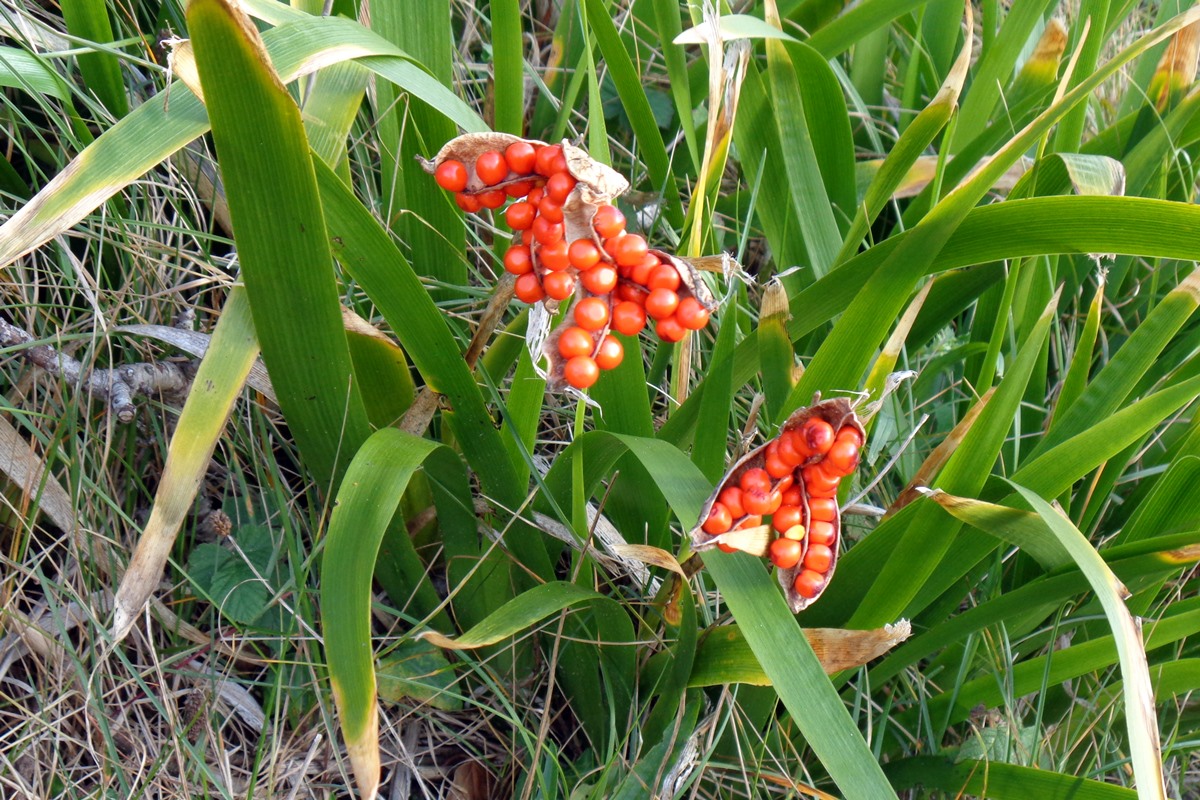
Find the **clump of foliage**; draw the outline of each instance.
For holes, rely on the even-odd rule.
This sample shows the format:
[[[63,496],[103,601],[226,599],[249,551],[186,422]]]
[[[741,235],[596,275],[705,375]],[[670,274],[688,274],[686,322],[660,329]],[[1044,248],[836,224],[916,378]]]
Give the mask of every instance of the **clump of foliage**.
[[[0,24],[5,148],[0,155],[3,380],[0,695],[0,795],[48,797],[343,796],[509,797],[788,796],[1166,797],[1196,792],[1200,542],[1197,323],[1197,13],[1178,4],[862,2],[767,0],[724,9],[659,0],[468,4],[166,0],[129,6],[66,0],[60,10],[12,4]]]

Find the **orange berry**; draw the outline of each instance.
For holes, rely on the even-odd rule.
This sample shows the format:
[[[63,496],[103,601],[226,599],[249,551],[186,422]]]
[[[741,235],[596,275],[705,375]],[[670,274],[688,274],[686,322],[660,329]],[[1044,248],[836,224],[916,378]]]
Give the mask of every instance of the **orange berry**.
[[[531,189],[526,199],[529,203],[535,207],[541,202],[544,192],[541,186],[535,186],[535,188]]]
[[[772,525],[777,532],[783,533],[795,526],[802,524],[802,509],[797,505],[792,505],[784,503],[774,513],[772,519]]]
[[[619,340],[610,334],[604,337],[594,357],[597,364],[601,370],[611,370],[618,366],[623,359],[623,346]]]
[[[810,496],[829,497],[836,495],[840,476],[832,475],[824,470],[821,465],[810,465],[803,468],[802,472],[805,488]]]
[[[558,172],[549,176],[544,189],[546,196],[552,199],[561,206],[566,200],[568,196],[576,184],[576,179],[566,172]]]
[[[533,266],[530,248],[524,245],[512,245],[505,253],[503,261],[505,271],[515,275],[523,275],[533,271]]]
[[[536,151],[532,144],[522,141],[511,143],[506,149],[504,155],[509,168],[518,175],[526,175],[532,173],[535,167]]]
[[[683,328],[673,316],[657,321],[655,328],[655,333],[663,342],[674,343],[682,341],[687,334],[687,330]]]
[[[794,467],[799,465],[805,458],[800,452],[796,450],[794,438],[790,432],[785,432],[778,437],[775,441],[778,443],[776,453],[780,459]]]
[[[653,268],[645,284],[651,291],[657,288],[665,288],[673,291],[677,291],[681,284],[681,279],[677,269],[672,265],[661,262]]]
[[[590,356],[576,356],[567,361],[564,367],[564,378],[568,384],[578,389],[586,389],[593,385],[599,377],[600,370],[596,362]]]
[[[496,209],[504,205],[508,199],[508,195],[502,190],[495,189],[481,193],[478,198],[482,206],[489,209]]]
[[[484,184],[490,186],[497,184],[507,178],[509,171],[509,166],[503,154],[497,151],[486,151],[477,158],[475,165],[475,171],[477,175]]]
[[[612,327],[623,335],[636,336],[644,327],[646,323],[646,315],[644,309],[636,303],[627,300],[616,303],[612,311]]]
[[[793,485],[782,492],[784,505],[791,505],[800,506],[803,501],[800,487]]]
[[[561,223],[555,223],[538,214],[532,222],[530,230],[537,241],[542,244],[549,244],[559,241],[563,239],[563,227]]]
[[[756,488],[754,489],[743,489],[743,505],[747,513],[753,515],[763,515],[772,514],[782,506],[782,493],[775,491],[766,491]]]
[[[793,486],[794,480],[794,473],[790,472],[789,473],[779,478],[775,484],[774,488],[781,493],[789,491]]]
[[[739,479],[739,483],[740,489],[745,492],[755,488],[764,492],[769,492],[772,485],[772,481],[768,473],[763,468],[751,468],[742,473]]]
[[[714,502],[705,521],[702,526],[703,530],[708,533],[714,535],[718,535],[729,531],[732,526],[732,518],[730,512],[724,505],[719,502]]]
[[[435,180],[442,189],[451,192],[461,192],[466,188],[468,181],[468,173],[464,164],[460,161],[453,159],[447,159],[438,165],[435,171]]]
[[[535,241],[531,230],[526,230],[521,232],[521,238],[520,236],[521,243],[527,246],[531,246]]]
[[[689,296],[680,300],[679,305],[675,312],[675,316],[683,327],[690,330],[700,330],[708,324],[710,317],[710,313],[695,297]]]
[[[517,202],[509,206],[505,211],[505,220],[511,229],[523,231],[528,230],[531,226],[537,213],[535,207],[526,202]]]
[[[618,264],[633,267],[643,260],[648,253],[648,246],[644,238],[637,234],[629,234],[620,238],[616,248],[615,258]]]
[[[827,545],[815,544],[811,544],[804,556],[804,568],[810,570],[823,574],[827,572],[833,561],[833,553],[831,548]]]
[[[541,244],[536,251],[540,263],[545,269],[555,272],[565,270],[569,265],[567,244],[564,240],[560,239],[549,244]]]
[[[737,486],[731,486],[726,488],[719,494],[718,498],[723,505],[730,510],[730,512],[734,519],[738,519],[746,515],[742,501],[742,489]]]
[[[813,497],[809,499],[809,508],[811,520],[832,523],[836,516],[838,510],[836,498],[832,497]]]
[[[777,448],[775,442],[772,442],[766,447],[764,467],[770,476],[776,479],[780,479],[791,474],[794,467],[781,460],[777,453]]]
[[[538,174],[548,178],[557,173],[567,171],[567,163],[560,144],[539,147],[536,152],[535,161],[535,170]]]
[[[476,213],[482,208],[482,204],[478,197],[460,192],[454,194],[455,203],[466,213]]]
[[[826,455],[823,463],[828,470],[843,476],[848,475],[856,469],[859,459],[859,448],[852,439],[839,437]]]
[[[549,196],[543,196],[538,205],[538,211],[540,215],[550,222],[555,223],[561,223],[563,220],[562,205]]]
[[[835,531],[832,523],[823,521],[814,520],[810,522],[808,534],[810,546],[815,545],[831,546],[835,540]]]
[[[545,293],[536,275],[532,272],[528,272],[518,277],[514,287],[514,294],[520,301],[531,304],[540,301],[545,297]]]
[[[587,291],[597,295],[607,295],[616,287],[618,279],[616,269],[605,263],[597,263],[596,265],[581,272],[579,277]],[[572,243],[572,250],[579,241]],[[569,249],[569,259],[572,254]]]
[[[749,515],[742,519],[735,527],[735,529],[742,530],[758,527],[762,525],[762,515]]]
[[[650,289],[655,288],[648,285],[654,270],[662,266],[657,257],[652,254],[647,254],[640,262],[631,267],[626,267],[628,270],[628,277],[637,284],[644,286]]]
[[[565,359],[583,355],[590,356],[594,350],[595,344],[593,338],[590,333],[579,327],[569,327],[564,330],[560,336],[558,343],[558,351]]]
[[[862,434],[854,427],[850,425],[845,425],[837,433],[837,440],[846,439],[853,442],[857,448],[862,448],[864,442]]]
[[[574,313],[575,324],[587,331],[597,331],[603,329],[608,323],[610,316],[609,304],[605,299],[598,297],[587,297],[575,304]]]
[[[616,236],[604,239],[602,248],[612,261],[617,261],[616,255],[621,242],[627,234],[621,233]],[[622,275],[627,275],[629,267],[622,267]]]
[[[795,567],[800,561],[802,546],[800,542],[786,538],[777,538],[769,546],[769,557],[773,564],[780,569],[785,570]]]
[[[525,197],[534,189],[535,185],[532,181],[522,181],[508,184],[504,188],[505,193],[510,197],[515,198],[521,198]]]
[[[581,270],[589,270],[600,262],[601,254],[594,242],[589,239],[580,238],[570,243],[568,255],[571,266]],[[615,286],[616,275],[614,270],[613,274]]]
[[[623,284],[618,289],[619,297],[623,300],[632,302],[644,308],[646,299],[648,296],[648,292],[641,288],[631,284]]]
[[[556,300],[563,300],[571,296],[575,289],[576,279],[567,271],[561,271],[548,273],[543,279],[543,285],[546,295]]]
[[[809,569],[805,569],[798,574],[794,580],[793,584],[793,588],[796,593],[807,599],[813,599],[818,595],[825,581],[824,576]]]
[[[808,448],[813,454],[820,455],[827,453],[832,446],[835,438],[832,426],[823,419],[812,417],[801,427]]]
[[[625,231],[626,221],[624,215],[613,205],[602,205],[596,211],[592,219],[592,227],[603,240],[618,236]]]
[[[647,313],[652,319],[661,320],[671,317],[679,306],[679,297],[675,292],[668,289],[656,289],[648,293],[645,304]]]

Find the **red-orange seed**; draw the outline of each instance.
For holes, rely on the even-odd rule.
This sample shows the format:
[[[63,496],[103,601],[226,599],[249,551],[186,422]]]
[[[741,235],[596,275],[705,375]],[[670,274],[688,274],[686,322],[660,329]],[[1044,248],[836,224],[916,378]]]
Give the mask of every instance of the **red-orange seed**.
[[[715,502],[710,509],[708,516],[702,526],[703,530],[712,535],[719,535],[729,531],[732,526],[732,518],[728,509],[719,502]]]
[[[542,244],[549,244],[559,241],[563,239],[563,228],[562,224],[549,221],[545,217],[538,215],[533,221],[530,229],[535,239]]]
[[[567,170],[567,163],[560,144],[538,147],[535,158],[535,170],[538,174],[548,178],[553,175]]]
[[[833,525],[828,522],[813,520],[809,526],[809,541],[810,545],[819,545],[830,546],[834,543],[835,535]]]
[[[672,265],[660,262],[650,273],[646,285],[648,289],[664,288],[674,291],[678,290],[681,284],[681,279],[677,269]]]
[[[805,569],[798,574],[794,580],[793,584],[793,588],[796,593],[807,599],[813,599],[818,595],[824,583],[824,576],[811,570]]]
[[[455,203],[466,213],[477,213],[482,207],[482,202],[475,196],[459,192],[454,195]]]
[[[531,226],[536,215],[536,208],[527,202],[517,202],[509,206],[505,211],[505,220],[511,229],[523,231],[528,230]]]
[[[576,279],[567,271],[549,272],[543,279],[543,285],[546,295],[556,300],[564,300],[572,295],[575,289]]]
[[[601,370],[611,370],[620,364],[623,359],[623,346],[619,340],[610,334],[604,337],[594,357]]]
[[[682,341],[687,334],[687,330],[681,326],[673,316],[658,320],[655,326],[655,332],[658,337],[665,342],[674,343]]]
[[[507,272],[516,275],[523,275],[532,271],[533,267],[530,248],[524,245],[512,245],[506,252],[504,258],[504,267]]]
[[[557,172],[549,177],[545,186],[545,192],[546,196],[552,199],[561,206],[566,200],[568,196],[576,184],[576,180],[568,172]]]
[[[728,508],[734,519],[738,519],[746,515],[742,500],[742,489],[736,486],[730,486],[723,490],[718,497],[719,501]]]
[[[774,540],[769,547],[769,557],[773,564],[780,569],[785,570],[793,568],[800,562],[802,546],[799,541],[781,537]]]
[[[545,196],[538,202],[538,211],[540,215],[550,222],[555,223],[559,223],[563,222],[562,206],[551,197]]]
[[[595,361],[590,356],[578,356],[568,360],[564,367],[564,378],[568,384],[578,389],[586,389],[593,385],[599,377],[600,371]]]
[[[447,159],[438,165],[435,171],[435,180],[442,189],[451,192],[461,192],[466,188],[468,180],[468,173],[464,164],[456,159]]]
[[[602,239],[607,239],[618,236],[625,230],[626,222],[624,215],[613,205],[603,205],[598,208],[593,217],[592,222],[593,228]]]
[[[675,312],[676,317],[684,328],[691,330],[701,330],[709,323],[710,313],[695,297],[690,296],[681,299],[678,307]]]
[[[556,272],[564,270],[569,266],[568,253],[568,247],[564,239],[559,239],[551,243],[540,245],[537,250],[538,259],[542,266],[551,271]]]
[[[809,501],[810,519],[815,520],[832,523],[837,514],[837,505],[836,498],[832,497],[811,497]]]
[[[486,151],[477,158],[475,165],[476,174],[485,185],[492,186],[504,180],[508,176],[509,167],[504,155],[497,151]]]
[[[530,143],[521,141],[510,144],[505,151],[505,159],[510,169],[518,175],[527,175],[533,172],[535,166],[536,152],[534,146]]]
[[[772,519],[772,525],[777,532],[783,533],[796,525],[802,524],[802,510],[798,505],[794,505],[783,503],[774,513]]]
[[[646,315],[644,309],[636,303],[629,301],[620,301],[614,307],[612,313],[612,327],[620,333],[625,335],[636,336],[646,325]]]
[[[531,304],[540,301],[545,297],[545,293],[537,277],[533,272],[529,272],[518,277],[514,287],[514,294],[520,301]]]
[[[508,200],[508,196],[506,192],[498,189],[487,191],[478,195],[478,199],[483,207],[490,209],[496,209],[501,207]]]
[[[594,340],[590,333],[579,327],[569,327],[564,330],[560,336],[558,343],[559,353],[565,358],[571,358],[581,355],[591,355],[594,348]]]
[[[598,264],[601,258],[601,253],[593,241],[581,238],[570,243],[568,255],[571,266],[582,271],[590,269]],[[616,275],[613,271],[614,285]]]
[[[597,295],[604,295],[613,291],[617,287],[618,278],[616,270],[610,265],[606,263],[598,263],[590,268],[582,268],[579,278],[587,291]],[[572,248],[579,240],[572,244]],[[642,325],[644,325],[644,314]],[[571,254],[569,250],[569,259]]]
[[[815,544],[811,544],[804,556],[804,567],[823,574],[827,572],[832,563],[833,555],[831,548],[827,545]]]
[[[573,312],[575,324],[587,331],[597,331],[602,329],[608,324],[610,316],[608,300],[598,297],[587,297],[576,303]]]

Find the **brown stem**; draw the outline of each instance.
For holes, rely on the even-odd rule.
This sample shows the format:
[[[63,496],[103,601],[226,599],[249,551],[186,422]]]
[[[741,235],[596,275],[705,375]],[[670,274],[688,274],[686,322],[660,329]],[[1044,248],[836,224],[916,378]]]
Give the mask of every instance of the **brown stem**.
[[[197,367],[196,361],[178,363],[169,361],[140,362],[107,369],[86,370],[80,362],[49,345],[35,344],[33,335],[0,318],[0,348],[19,348],[19,354],[26,360],[73,387],[81,388],[94,398],[105,402],[120,423],[132,422],[136,412],[134,397],[156,394],[185,394],[190,385]]]

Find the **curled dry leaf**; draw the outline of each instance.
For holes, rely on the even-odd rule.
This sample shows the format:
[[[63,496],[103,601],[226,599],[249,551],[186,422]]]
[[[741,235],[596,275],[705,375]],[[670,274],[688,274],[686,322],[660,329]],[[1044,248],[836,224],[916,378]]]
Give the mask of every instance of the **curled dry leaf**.
[[[727,551],[740,550],[756,555],[767,555],[778,570],[778,578],[793,612],[798,612],[816,600],[828,585],[836,566],[840,542],[840,516],[836,496],[840,480],[855,470],[865,433],[851,402],[843,397],[821,401],[817,395],[812,405],[798,410],[789,417],[774,440],[746,454],[733,465],[703,507],[696,527],[691,531],[692,545],[698,552],[717,547]],[[762,530],[767,516],[775,534],[764,549],[762,537],[736,535]]]
[[[602,371],[613,368],[622,361],[624,346],[611,332],[636,335],[651,321],[659,338],[672,343],[705,326],[717,304],[699,274],[707,262],[682,259],[663,251],[650,249],[643,236],[625,231],[625,218],[611,202],[630,188],[625,178],[567,141],[555,145],[496,132],[461,135],[444,146],[432,160],[420,160],[442,187],[455,193],[457,204],[469,213],[485,207],[498,211],[510,199],[515,200],[502,214],[516,235],[504,258],[504,270],[516,276],[514,295],[542,312],[531,317],[526,343],[550,389],[579,395],[596,381]],[[576,310],[551,332],[551,318],[560,303],[573,298]]]

